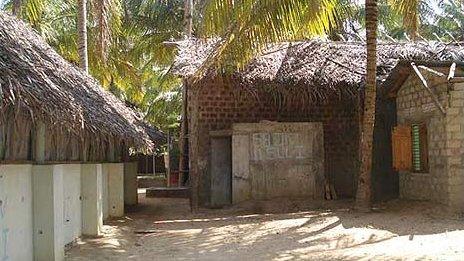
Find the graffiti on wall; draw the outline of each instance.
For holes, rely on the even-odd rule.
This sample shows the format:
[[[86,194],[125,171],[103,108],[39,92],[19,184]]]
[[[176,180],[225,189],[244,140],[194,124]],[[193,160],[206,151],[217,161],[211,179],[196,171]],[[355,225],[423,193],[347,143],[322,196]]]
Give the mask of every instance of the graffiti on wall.
[[[254,133],[252,136],[252,160],[260,161],[264,160],[287,159],[301,159],[306,158],[310,156],[310,151],[308,151],[307,147],[303,146],[304,142],[302,141],[305,137],[299,133]]]

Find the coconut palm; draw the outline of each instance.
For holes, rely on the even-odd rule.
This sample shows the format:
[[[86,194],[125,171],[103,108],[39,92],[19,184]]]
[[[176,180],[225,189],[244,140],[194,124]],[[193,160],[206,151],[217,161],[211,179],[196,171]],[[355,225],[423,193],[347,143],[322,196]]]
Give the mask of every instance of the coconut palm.
[[[13,3],[12,7],[12,11],[13,15],[18,16],[16,17],[20,17],[21,7],[22,5],[21,0],[14,0]]]
[[[360,147],[361,155],[360,170],[358,178],[358,183],[356,197],[356,208],[364,210],[369,210],[371,206],[372,194],[372,185],[371,181],[372,173],[372,161],[373,139],[375,117],[376,95],[377,47],[377,17],[378,11],[377,4],[377,0],[365,0],[366,16],[366,46],[367,50],[366,73],[366,83],[364,91],[364,102],[362,114],[361,134]]]
[[[87,35],[87,1],[85,0],[77,0],[78,4],[78,13],[77,17],[78,33],[78,45],[79,63],[80,67],[86,72],[88,72],[88,58]]]

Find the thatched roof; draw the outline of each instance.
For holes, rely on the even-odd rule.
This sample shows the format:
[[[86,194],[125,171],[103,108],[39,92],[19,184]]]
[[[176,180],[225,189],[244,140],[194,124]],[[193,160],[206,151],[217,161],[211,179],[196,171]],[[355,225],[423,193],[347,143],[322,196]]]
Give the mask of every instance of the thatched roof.
[[[314,98],[326,97],[330,94],[354,94],[365,85],[366,48],[364,43],[356,42],[335,42],[316,40],[309,40],[303,42],[283,43],[275,45],[270,48],[261,55],[252,60],[243,70],[233,73],[232,76],[244,86],[256,88],[261,87],[288,93],[289,90],[305,90]],[[419,42],[409,43],[378,43],[378,77],[379,83],[383,82],[397,64],[401,61],[415,61],[421,63],[433,61],[464,61],[464,48],[457,45],[432,42]],[[177,42],[178,54],[172,71],[176,74],[185,77],[191,77],[210,53],[214,45],[214,41],[188,40]],[[209,72],[206,77],[211,76]]]
[[[0,11],[0,99],[1,97],[0,112],[4,112],[8,107],[22,108],[29,112],[34,120],[38,119],[73,132],[84,137],[84,133],[94,133],[105,137],[119,139],[125,141],[127,145],[139,148],[151,148],[153,144],[142,122],[135,112],[113,95],[105,90],[91,77],[80,69],[68,62],[53,50],[36,32],[23,22],[5,13]]]

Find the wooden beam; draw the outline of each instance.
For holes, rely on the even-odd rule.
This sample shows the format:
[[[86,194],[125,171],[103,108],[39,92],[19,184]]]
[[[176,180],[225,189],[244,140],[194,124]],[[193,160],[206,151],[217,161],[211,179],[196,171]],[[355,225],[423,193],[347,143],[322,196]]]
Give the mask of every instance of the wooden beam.
[[[436,75],[440,77],[444,77],[447,76],[443,73],[430,68],[426,66],[420,65],[421,66],[416,66],[419,68],[427,71]]]
[[[426,80],[421,73],[416,65],[412,61],[411,65],[413,68],[416,74],[419,78],[421,81],[422,85],[428,92],[431,96],[434,103],[437,107],[442,113],[444,115],[446,115],[446,111],[445,110],[441,104],[438,98],[428,85]]]
[[[454,77],[450,79],[449,78],[449,82],[455,83],[458,82],[464,82],[464,77]]]
[[[449,82],[452,78],[454,78],[456,66],[456,63],[452,63],[451,67],[450,65],[449,75],[448,73],[448,78],[447,78]]]
[[[37,121],[35,135],[33,138],[35,139],[35,143],[34,141],[35,146],[34,150],[35,152],[34,154],[35,158],[34,160],[39,163],[43,163],[45,162],[46,148],[46,127],[45,123],[41,121]]]

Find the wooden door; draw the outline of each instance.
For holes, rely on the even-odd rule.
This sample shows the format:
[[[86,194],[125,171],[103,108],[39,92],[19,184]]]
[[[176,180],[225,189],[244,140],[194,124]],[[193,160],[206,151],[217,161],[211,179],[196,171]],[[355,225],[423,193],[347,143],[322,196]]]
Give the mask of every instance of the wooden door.
[[[213,137],[211,140],[211,199],[211,207],[218,207],[226,205],[230,205],[232,201],[232,168],[231,137]]]

